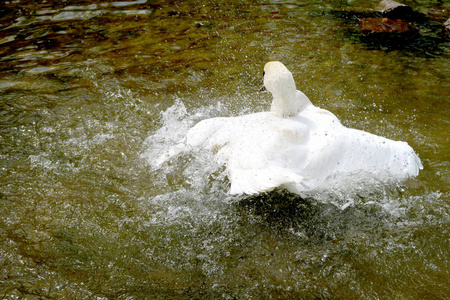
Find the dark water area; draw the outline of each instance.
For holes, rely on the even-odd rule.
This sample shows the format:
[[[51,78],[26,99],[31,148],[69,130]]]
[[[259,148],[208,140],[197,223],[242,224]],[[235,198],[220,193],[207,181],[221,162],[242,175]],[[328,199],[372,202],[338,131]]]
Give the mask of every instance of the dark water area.
[[[335,11],[370,9],[377,1],[270,1],[36,1],[12,0],[0,4],[0,299],[345,299],[449,299],[450,266],[450,138],[449,134],[450,76],[450,41],[442,25],[450,16],[450,5],[444,1],[404,1],[430,18],[416,25],[418,36],[405,44],[368,43],[360,38],[355,20]],[[256,197],[227,195],[229,184],[224,169],[216,164],[208,152],[180,156],[156,171],[148,161],[179,140],[198,120],[216,116],[234,116],[270,109],[270,95],[259,93],[263,66],[269,60],[281,60],[292,72],[298,86],[315,104],[336,114],[344,125],[411,144],[425,165],[418,177],[397,185],[375,184],[355,187],[350,191],[337,187],[333,194],[315,194],[306,200],[282,190]]]

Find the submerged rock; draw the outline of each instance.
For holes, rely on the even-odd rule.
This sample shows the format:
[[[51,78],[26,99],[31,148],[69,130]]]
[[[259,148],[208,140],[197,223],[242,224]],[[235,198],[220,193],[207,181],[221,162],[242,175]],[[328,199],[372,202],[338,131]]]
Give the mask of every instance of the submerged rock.
[[[402,20],[397,19],[381,18],[358,18],[361,28],[361,32],[366,35],[368,34],[385,33],[404,33],[409,31],[412,29],[408,23]]]
[[[444,23],[444,27],[447,32],[450,32],[450,18]]]
[[[371,47],[386,49],[401,49],[406,48],[410,45],[414,44],[420,37],[419,31],[402,20],[396,20],[384,18],[369,19],[368,18],[360,20],[361,33],[360,31],[359,37],[360,41]]]
[[[361,41],[367,44],[385,47],[392,49],[395,48],[401,48],[413,42],[418,36],[418,29],[412,24],[403,20],[386,18],[357,18],[360,28],[360,37]]]

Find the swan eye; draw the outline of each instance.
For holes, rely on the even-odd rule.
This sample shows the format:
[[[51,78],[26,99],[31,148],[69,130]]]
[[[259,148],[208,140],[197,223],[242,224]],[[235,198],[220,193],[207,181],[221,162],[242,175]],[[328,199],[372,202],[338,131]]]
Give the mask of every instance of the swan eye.
[[[265,71],[263,71],[263,78],[265,75]]]

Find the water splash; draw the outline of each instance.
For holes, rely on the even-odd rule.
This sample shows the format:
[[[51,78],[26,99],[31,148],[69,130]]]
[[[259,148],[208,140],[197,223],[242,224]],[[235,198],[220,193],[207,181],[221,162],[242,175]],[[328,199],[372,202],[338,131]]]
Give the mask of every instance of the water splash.
[[[171,151],[170,149],[180,143],[186,135],[189,129],[193,127],[197,123],[203,119],[214,117],[229,112],[220,102],[213,106],[202,107],[189,114],[184,104],[180,99],[176,99],[174,105],[170,107],[165,111],[161,113],[162,117],[162,127],[153,134],[146,138],[145,143],[146,150],[141,154],[141,158],[145,159],[154,170],[160,168],[162,163],[161,157],[163,157]]]
[[[220,102],[214,106],[201,107],[189,112],[181,99],[176,99],[175,103],[165,111],[161,113],[161,127],[145,139],[143,151],[140,156],[150,167],[152,172],[156,172],[158,178],[166,178],[165,184],[169,190],[176,190],[182,188],[188,190],[194,190],[198,193],[216,194],[221,198],[233,201],[249,198],[245,195],[233,197],[227,196],[229,185],[226,169],[217,163],[212,153],[205,149],[187,149],[182,142],[190,128],[203,119],[231,114]],[[375,178],[370,174],[362,173],[356,173],[349,176],[336,176],[327,179],[327,185],[301,195],[304,198],[310,198],[320,203],[331,204],[343,210],[356,205],[378,206],[395,214],[400,214],[399,204],[397,199],[401,198],[405,188],[401,184],[384,179],[382,180]],[[279,197],[276,191],[274,197]]]

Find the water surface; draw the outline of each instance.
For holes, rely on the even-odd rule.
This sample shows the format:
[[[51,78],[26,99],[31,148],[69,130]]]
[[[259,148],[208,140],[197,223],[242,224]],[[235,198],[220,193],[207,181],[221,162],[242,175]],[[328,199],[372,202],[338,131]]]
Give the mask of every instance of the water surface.
[[[333,11],[357,7],[368,7],[376,2],[356,1],[271,2],[249,1],[53,1],[41,2],[18,0],[0,3],[0,184],[0,296],[7,299],[23,298],[132,299],[244,299],[287,298],[358,299],[443,299],[449,297],[449,216],[450,194],[449,91],[450,47],[446,33],[437,29],[449,17],[448,3],[409,0],[408,4],[432,17],[420,27],[420,41],[400,48],[362,44],[355,33],[353,20],[340,19]],[[335,113],[345,125],[409,143],[421,157],[425,168],[417,178],[396,186],[374,183],[371,187],[357,186],[350,192],[341,190],[304,199],[280,191],[259,197],[230,197],[227,192],[229,186],[224,169],[216,165],[206,151],[179,157],[155,171],[148,160],[179,139],[193,124],[206,117],[238,115],[270,109],[270,95],[258,93],[265,62],[279,59],[292,71],[298,87],[317,105]]]

